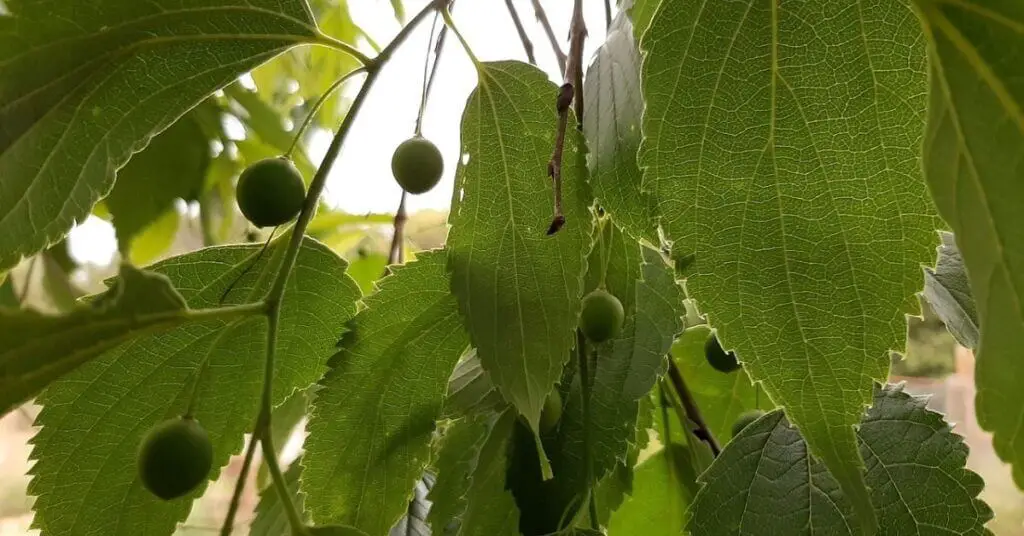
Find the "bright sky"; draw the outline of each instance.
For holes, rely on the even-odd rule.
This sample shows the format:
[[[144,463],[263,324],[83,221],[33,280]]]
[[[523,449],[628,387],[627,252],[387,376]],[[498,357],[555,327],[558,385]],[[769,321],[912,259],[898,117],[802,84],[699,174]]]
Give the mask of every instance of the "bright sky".
[[[395,147],[412,134],[420,99],[423,65],[431,23],[430,18],[413,32],[381,74],[356,121],[343,149],[330,174],[325,198],[331,205],[353,213],[392,212],[396,209],[401,191],[390,173],[390,158]],[[407,208],[412,211],[423,209],[445,209],[449,206],[460,143],[459,128],[464,106],[476,83],[476,74],[472,64],[454,36],[450,36],[444,50],[424,117],[423,134],[438,145],[445,157],[445,173],[439,185],[427,194],[409,197]],[[481,61],[507,59],[526,60],[526,56],[503,0],[458,0],[453,11],[455,22]],[[91,216],[86,222],[72,230],[70,241],[71,254],[79,261],[106,265],[116,248],[114,233],[109,223]],[[349,9],[356,22],[383,47],[399,29],[388,0],[349,0]],[[538,65],[555,81],[561,84],[561,74],[545,33],[535,18],[530,0],[513,0],[533,45]],[[594,50],[604,41],[605,26],[603,0],[584,0],[588,34],[583,63],[588,64]],[[567,37],[572,4],[569,0],[541,0],[563,51],[568,51]],[[314,141],[309,151],[314,161],[322,160],[331,136],[325,133]],[[410,17],[426,5],[427,0],[405,0],[407,12]],[[354,91],[358,83],[352,83],[346,91]]]

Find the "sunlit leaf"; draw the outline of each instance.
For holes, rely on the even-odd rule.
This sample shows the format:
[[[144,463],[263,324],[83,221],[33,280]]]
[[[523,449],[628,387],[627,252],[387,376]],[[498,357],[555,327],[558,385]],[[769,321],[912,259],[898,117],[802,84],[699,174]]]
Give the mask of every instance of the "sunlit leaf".
[[[303,0],[254,0],[241,4],[232,0],[202,2],[114,0],[86,3],[51,0],[19,1],[9,4],[10,14],[0,38],[0,164],[0,269],[8,268],[25,256],[59,239],[77,221],[83,220],[95,202],[113,187],[115,171],[159,133],[212,92],[261,63],[295,45],[317,41],[319,32]]]
[[[472,477],[480,460],[481,449],[497,421],[492,414],[482,414],[454,421],[448,425],[440,442],[434,466],[439,477],[427,498],[433,503],[427,521],[438,536],[453,536],[458,533],[461,517],[469,500],[468,494]]]
[[[685,448],[679,445],[672,445],[657,452],[634,469],[632,492],[612,515],[609,524],[609,534],[642,534],[646,536],[676,536],[680,534],[688,518],[688,509],[693,498],[688,483],[682,481],[683,477],[693,481],[697,475],[682,476],[678,468],[678,464],[685,464],[688,454]]]
[[[750,374],[802,430],[813,452],[829,467],[867,525],[874,525],[853,428],[871,400],[872,382],[887,377],[890,350],[904,348],[907,313],[915,312],[922,278],[920,266],[932,260],[937,221],[918,165],[927,82],[924,40],[906,1],[890,0],[856,5],[828,0],[793,2],[697,2],[664,0],[642,40],[645,110],[640,158],[645,187],[654,192],[675,259],[693,254],[687,288],[709,316],[726,349],[736,349]]]
[[[560,375],[573,344],[585,268],[584,261],[592,225],[582,159],[577,152],[577,136],[567,135],[563,172],[565,227],[553,236],[545,236],[552,218],[553,192],[546,171],[554,142],[556,117],[552,110],[557,88],[540,69],[517,62],[485,63],[479,72],[480,84],[470,97],[462,123],[462,144],[469,161],[458,168],[448,244],[453,293],[457,296],[470,337],[491,380],[537,431],[542,404]]]

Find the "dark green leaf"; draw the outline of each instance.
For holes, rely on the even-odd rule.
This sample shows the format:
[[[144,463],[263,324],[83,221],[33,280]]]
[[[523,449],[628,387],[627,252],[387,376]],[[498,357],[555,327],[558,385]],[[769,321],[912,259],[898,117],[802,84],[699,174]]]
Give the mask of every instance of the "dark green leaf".
[[[602,207],[614,216],[616,222],[634,237],[643,238],[655,246],[660,243],[657,232],[656,207],[649,193],[640,191],[642,175],[637,163],[637,151],[640,145],[641,133],[640,125],[644,102],[640,87],[640,56],[633,33],[633,27],[626,13],[620,13],[608,30],[606,41],[597,51],[593,62],[587,70],[584,86],[584,100],[587,106],[583,124],[589,150],[590,180],[595,196]]]
[[[201,192],[211,160],[211,143],[191,113],[185,115],[166,130],[152,139],[146,149],[134,155],[118,173],[116,185],[104,199],[112,217],[121,251],[127,251],[132,238],[167,211],[173,209],[172,204],[177,199],[196,199]]]
[[[589,193],[585,187],[585,167],[578,149],[578,136],[567,134],[563,170],[565,227],[553,236],[545,236],[552,218],[552,184],[545,174],[554,141],[556,117],[552,110],[557,88],[540,69],[517,62],[485,63],[479,71],[480,83],[469,99],[462,123],[463,152],[469,160],[458,168],[448,244],[453,293],[457,296],[470,337],[491,380],[537,431],[543,402],[560,376],[573,344],[585,269],[584,259],[592,226]]]
[[[492,411],[500,412],[508,405],[491,382],[488,374],[482,367],[475,349],[469,352],[456,366],[449,381],[447,398],[445,404],[445,416],[452,419],[464,416],[471,416]]]
[[[146,272],[126,264],[121,266],[121,277],[113,288],[92,303],[82,305],[68,315],[48,316],[29,310],[0,309],[0,414],[5,413],[35,395],[52,382],[122,343],[149,333],[165,331],[190,320],[190,313],[184,300],[164,275]]]
[[[495,420],[476,460],[466,495],[466,506],[461,515],[459,529],[453,536],[519,536],[519,512],[512,494],[506,489],[505,478],[508,465],[508,450],[514,424],[516,420],[515,411],[510,408],[498,416],[493,416]]]
[[[11,279],[8,274],[0,274],[0,278],[2,278],[2,282],[0,282],[0,307],[6,307],[16,309],[20,307],[20,301],[15,293],[14,287]]]
[[[921,265],[933,258],[934,229],[940,224],[929,203],[918,160],[927,81],[924,41],[906,0],[886,0],[854,6],[832,0],[789,2],[697,2],[664,0],[642,40],[645,111],[640,158],[645,184],[656,196],[666,234],[673,243],[673,259],[695,254],[687,282],[689,291],[706,310],[726,349],[738,351],[749,373],[801,428],[813,452],[826,463],[869,526],[872,515],[853,428],[872,399],[872,381],[887,378],[890,350],[905,347],[906,315],[918,309],[915,293],[921,289]]]
[[[1020,439],[1024,424],[1024,392],[1019,374],[1024,334],[1024,236],[1020,233],[1024,220],[1024,160],[1020,157],[1024,141],[1024,86],[1020,68],[1024,63],[1024,12],[1016,2],[949,2],[918,0],[918,6],[929,42],[933,72],[926,143],[924,149],[925,173],[939,212],[953,230],[967,271],[981,329],[975,374],[978,391],[976,405],[979,425],[992,433],[996,454],[1012,465],[1016,485],[1024,488],[1024,443]]]
[[[184,518],[201,489],[181,499],[164,503],[142,489],[134,462],[139,442],[150,426],[183,413],[195,394],[194,415],[210,435],[214,448],[213,480],[231,455],[240,450],[244,433],[250,430],[256,417],[265,361],[266,320],[262,318],[215,318],[191,322],[165,333],[141,337],[110,350],[51,385],[37,400],[45,406],[36,421],[41,428],[34,440],[31,494],[36,496],[34,524],[46,534],[70,534],[85,536],[137,536],[141,534],[169,534],[177,522]],[[307,239],[301,248],[283,297],[272,403],[276,404],[319,379],[325,370],[342,325],[354,315],[359,289],[344,273],[345,262],[319,243]],[[229,285],[254,261],[261,245],[212,247],[158,263],[150,268],[170,280],[194,310],[216,306]],[[227,298],[229,304],[258,300],[269,290],[287,242],[280,239],[240,278]],[[156,303],[155,295],[147,294],[147,302]]]
[[[860,452],[867,465],[866,480],[879,524],[884,534],[988,534],[983,525],[993,517],[990,508],[977,497],[983,486],[980,476],[966,469],[967,447],[940,415],[927,409],[924,398],[914,397],[893,386],[876,387],[874,401],[857,433]],[[689,529],[693,534],[731,535],[736,534],[859,534],[851,505],[834,478],[822,463],[811,457],[799,431],[788,423],[781,410],[775,410],[749,425],[724,450],[701,479],[702,486],[693,504]]]
[[[938,259],[935,269],[924,267],[925,283],[922,295],[958,342],[968,348],[977,349],[979,337],[978,316],[963,260],[952,233],[940,232],[942,243],[938,248]]]
[[[115,172],[156,135],[213,91],[233,81],[239,75],[295,45],[317,41],[319,32],[305,2],[298,0],[253,0],[241,4],[233,0],[215,0],[184,5],[176,0],[115,0],[87,3],[42,0],[13,2],[0,37],[0,125],[0,236],[0,270],[62,237],[74,222],[85,218],[93,204],[114,185]]]
[[[437,481],[429,495],[429,499],[433,504],[428,516],[428,522],[438,536],[454,536],[458,534],[459,520],[466,508],[471,480],[480,459],[481,449],[497,421],[492,414],[482,414],[454,421],[448,426],[440,442],[436,461],[434,465],[438,475]]]
[[[421,253],[415,261],[396,268],[394,275],[381,281],[380,290],[365,299],[367,307],[352,323],[352,330],[342,341],[342,349],[331,360],[332,369],[321,382],[308,427],[303,490],[317,490],[305,501],[315,520],[350,525],[374,534],[385,534],[405,511],[409,493],[428,462],[431,436],[442,408],[448,379],[454,366],[468,344],[454,297],[450,293],[444,250]]]

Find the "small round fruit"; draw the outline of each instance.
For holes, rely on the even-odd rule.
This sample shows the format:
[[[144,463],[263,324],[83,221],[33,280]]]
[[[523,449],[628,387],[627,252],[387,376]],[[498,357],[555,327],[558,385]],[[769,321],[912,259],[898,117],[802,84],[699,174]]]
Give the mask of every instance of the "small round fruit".
[[[239,179],[236,189],[237,202],[241,211],[248,220],[257,227],[277,227],[295,218],[301,210],[306,193],[301,174],[291,161],[281,156],[258,161],[244,170]]]
[[[738,416],[732,426],[732,437],[736,437],[741,431],[760,417],[764,415],[764,411],[755,409],[747,411]]]
[[[206,431],[195,419],[185,417],[164,421],[151,429],[141,443],[138,454],[138,469],[143,485],[156,496],[164,500],[170,500],[184,496],[193,490],[206,480],[212,467],[213,449],[212,444]]]
[[[616,336],[621,330],[624,320],[624,310],[620,301],[613,295],[602,289],[596,289],[583,298],[579,327],[588,340],[595,343],[602,343]]]
[[[554,429],[557,425],[563,411],[561,395],[556,387],[548,396],[545,401],[541,415],[540,422],[541,432],[548,432]]]
[[[437,147],[429,140],[420,136],[415,136],[401,143],[394,152],[391,164],[394,176],[399,185],[406,191],[412,194],[422,194],[432,189],[440,180],[444,167],[443,157]]]
[[[716,336],[712,335],[705,343],[705,356],[709,364],[718,371],[725,373],[729,373],[739,369],[740,365],[734,352],[725,352],[718,340]]]

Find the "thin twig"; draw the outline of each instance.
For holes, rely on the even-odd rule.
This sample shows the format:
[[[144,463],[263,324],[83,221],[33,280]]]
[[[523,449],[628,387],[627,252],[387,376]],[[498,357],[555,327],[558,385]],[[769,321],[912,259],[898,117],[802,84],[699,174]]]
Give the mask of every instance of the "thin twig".
[[[612,20],[611,0],[604,0],[605,13],[606,25],[606,30],[610,27]]]
[[[401,196],[399,205],[394,217],[393,226],[394,230],[390,247],[387,264],[385,268],[385,275],[387,274],[391,265],[404,263],[404,234],[405,224],[408,218],[406,210],[406,204],[407,192],[403,191]]]
[[[513,0],[505,0],[505,3],[510,16],[514,24],[521,42],[530,64],[535,65],[537,64],[534,54],[534,47],[527,34],[517,11],[513,3]]]
[[[248,475],[256,449],[256,445],[258,441],[258,437],[254,434],[250,439],[245,455],[239,476],[236,482],[229,508],[221,529],[221,536],[230,536],[235,526],[235,518],[240,505],[242,494],[248,479]],[[257,423],[254,429],[260,429],[262,425],[262,412],[257,419]]]
[[[561,172],[566,128],[569,109],[575,99],[576,105],[577,128],[582,128],[583,106],[582,89],[582,58],[583,44],[587,33],[582,11],[582,0],[575,0],[570,30],[570,55],[564,69],[564,84],[560,87],[556,102],[556,108],[558,115],[558,122],[554,148],[548,166],[548,174],[552,181],[554,199],[553,216],[547,232],[549,236],[555,234],[566,223],[562,205],[562,181]]]
[[[532,0],[536,18],[543,28],[548,38],[559,65],[559,69],[564,72],[566,68],[566,55],[562,52],[543,7],[539,0]]]
[[[693,432],[696,437],[706,443],[715,457],[719,455],[721,451],[720,446],[704,420],[700,411],[691,393],[687,387],[681,372],[670,356],[668,360],[669,364],[669,377],[672,385],[686,413],[688,419],[694,424],[696,428]]]

